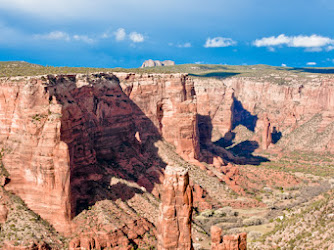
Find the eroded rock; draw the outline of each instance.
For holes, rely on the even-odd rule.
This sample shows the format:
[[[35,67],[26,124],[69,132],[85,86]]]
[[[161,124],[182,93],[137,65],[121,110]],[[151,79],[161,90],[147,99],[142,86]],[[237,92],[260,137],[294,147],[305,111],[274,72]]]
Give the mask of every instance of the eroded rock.
[[[158,225],[158,249],[163,250],[173,250],[171,249],[180,250],[193,249],[191,235],[192,206],[193,202],[191,189],[189,185],[189,177],[188,172],[186,169],[179,167],[167,166],[165,173],[165,179],[163,185],[163,192],[161,196],[161,201]]]

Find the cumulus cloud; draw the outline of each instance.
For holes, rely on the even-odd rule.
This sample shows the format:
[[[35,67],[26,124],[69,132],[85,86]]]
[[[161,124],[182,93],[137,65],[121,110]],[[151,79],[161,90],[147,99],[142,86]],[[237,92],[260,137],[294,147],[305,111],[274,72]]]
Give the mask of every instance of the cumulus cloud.
[[[307,62],[308,67],[309,66],[314,66],[318,64],[315,62]]]
[[[124,28],[119,28],[118,30],[114,32],[115,37],[116,41],[123,41],[126,37],[126,33]]]
[[[254,46],[259,47],[268,47],[279,46],[298,47],[305,48],[308,50],[306,51],[314,52],[318,52],[322,50],[322,47],[328,46],[329,47],[334,44],[334,40],[328,37],[321,36],[313,34],[314,35],[308,36],[301,35],[297,36],[286,36],[285,34],[281,34],[278,36],[264,37],[260,39],[256,39],[253,43]]]
[[[180,48],[188,48],[192,47],[192,44],[189,42],[187,42],[183,44],[178,44],[177,47]]]
[[[144,36],[142,34],[135,32],[131,32],[129,35],[130,40],[135,43],[140,43],[144,41]]]
[[[283,63],[282,62],[281,67],[287,67],[287,65]]]
[[[209,38],[211,37],[207,38],[206,43],[204,45],[205,48],[210,48],[225,47],[232,46],[237,44],[237,42],[230,38],[219,37]]]
[[[252,43],[257,47],[264,47],[275,46],[284,44],[288,44],[290,39],[288,37],[283,34],[280,35],[276,37],[272,36],[270,37],[266,37],[259,39],[256,40]]]
[[[139,43],[144,42],[145,38],[143,34],[136,32],[135,31],[128,34],[126,30],[123,28],[118,28],[117,30],[113,32],[110,30],[108,30],[101,35],[100,37],[104,39],[111,38],[109,37],[114,37],[115,40],[119,42],[128,39],[134,43]]]

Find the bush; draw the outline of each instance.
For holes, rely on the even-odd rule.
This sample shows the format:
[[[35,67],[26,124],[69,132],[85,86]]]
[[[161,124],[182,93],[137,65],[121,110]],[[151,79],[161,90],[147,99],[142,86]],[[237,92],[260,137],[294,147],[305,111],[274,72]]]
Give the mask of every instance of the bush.
[[[258,217],[251,217],[243,220],[243,225],[246,226],[252,226],[259,225],[263,224],[263,219]]]

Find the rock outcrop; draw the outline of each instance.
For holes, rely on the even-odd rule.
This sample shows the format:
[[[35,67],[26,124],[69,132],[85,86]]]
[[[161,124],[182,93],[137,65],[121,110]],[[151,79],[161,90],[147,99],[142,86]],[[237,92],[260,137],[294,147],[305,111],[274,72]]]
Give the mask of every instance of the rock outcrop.
[[[196,94],[193,81],[189,76],[181,74],[147,74],[141,75],[133,74],[115,73],[119,79],[124,92],[143,112],[150,120],[159,131],[160,135],[168,142],[176,147],[176,152],[180,154],[185,160],[200,159],[199,134],[198,127],[197,104]],[[144,135],[139,134],[140,138]]]
[[[226,235],[222,236],[222,229],[216,226],[212,226],[211,229],[211,250],[246,250],[247,248],[247,235],[248,234],[244,233],[233,235]]]
[[[110,249],[108,248],[117,249],[133,249],[133,243],[140,248],[145,244],[145,246],[151,246],[155,244],[156,242],[150,245],[149,239],[145,238],[145,234],[152,229],[153,229],[153,225],[146,220],[142,218],[131,223],[130,223],[123,227],[121,227],[116,230],[110,230],[111,226],[96,231],[92,229],[87,232],[82,233],[78,236],[71,240],[69,244],[69,250],[85,249],[89,250],[94,249]]]
[[[69,235],[73,230],[72,218],[99,200],[108,199],[115,200],[119,198],[125,201],[141,191],[136,188],[128,187],[126,192],[118,192],[119,184],[112,185],[111,180],[113,176],[134,182],[155,195],[159,195],[157,184],[161,182],[164,165],[160,160],[153,142],[162,138],[176,147],[177,152],[186,159],[194,159],[199,157],[199,150],[196,107],[196,99],[193,83],[186,75],[179,74],[163,75],[138,75],[121,73],[116,76],[111,74],[75,75],[2,79],[0,83],[1,91],[0,142],[5,151],[3,162],[10,175],[10,181],[5,188],[20,196],[29,208],[51,223],[59,231]]]
[[[263,120],[263,124],[262,141],[262,147],[264,150],[268,149],[269,145],[272,143],[272,131],[270,122],[266,114]]]
[[[60,230],[65,231],[64,227],[68,228],[70,220],[70,158],[67,145],[60,139],[61,129],[61,105],[52,100],[50,95],[46,90],[46,86],[41,78],[33,78],[29,79],[19,78],[15,79],[1,79],[1,93],[0,104],[1,108],[0,125],[1,129],[0,134],[0,142],[1,146],[4,150],[3,163],[10,175],[10,181],[5,188],[19,195],[28,205],[33,210],[44,218],[54,223],[55,227]]]
[[[179,167],[168,166],[165,170],[165,177],[163,185],[163,191],[161,197],[161,201],[158,225],[158,249],[163,250],[180,250],[193,249],[192,245],[191,232],[192,210],[193,201],[192,198],[192,191],[189,182],[189,177],[188,172],[186,169]]]
[[[162,61],[149,59],[149,60],[144,61],[144,62],[141,67],[142,68],[148,67],[165,66],[171,66],[175,65],[175,62],[170,60],[168,60]]]
[[[230,145],[231,140],[247,140],[257,142],[262,148],[266,148],[272,135],[271,141],[276,147],[291,150],[302,150],[320,152],[334,152],[333,146],[334,136],[334,81],[330,76],[295,78],[282,78],[280,83],[268,80],[264,77],[234,77],[222,79],[200,78],[195,79],[195,89],[197,97],[201,142],[217,141],[225,145]],[[270,131],[268,131],[268,122],[260,120],[267,115],[270,125]],[[267,141],[261,142],[263,137],[267,137]],[[241,126],[244,130],[237,130]],[[267,136],[263,135],[268,132]]]

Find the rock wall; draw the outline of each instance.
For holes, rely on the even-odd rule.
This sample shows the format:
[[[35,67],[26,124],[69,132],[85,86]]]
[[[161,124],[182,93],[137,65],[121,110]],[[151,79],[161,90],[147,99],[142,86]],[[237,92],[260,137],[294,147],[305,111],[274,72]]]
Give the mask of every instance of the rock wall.
[[[138,190],[130,187],[126,193],[117,191],[118,186],[111,183],[111,178],[116,177],[137,183],[158,197],[157,185],[161,182],[164,165],[157,153],[154,142],[163,138],[175,146],[177,152],[186,159],[193,159],[199,157],[199,148],[196,109],[196,98],[192,81],[186,76],[181,74],[163,75],[150,75],[118,74],[118,78],[112,74],[94,74],[92,75],[75,75],[39,77],[24,77],[1,79],[0,97],[0,145],[5,150],[3,162],[10,175],[10,181],[5,187],[21,197],[30,208],[52,224],[58,231],[68,234],[74,230],[71,221],[73,217],[99,200],[107,199],[114,200],[119,199],[126,200],[132,197]]]
[[[195,89],[193,80],[186,75],[180,74],[146,74],[142,75],[132,74],[116,73],[116,76],[120,79],[121,85],[124,91],[129,97],[153,123],[159,130],[160,135],[168,142],[176,146],[176,152],[180,154],[185,160],[198,159],[200,156],[198,123],[197,118],[197,102]]]
[[[60,136],[61,132],[61,120],[62,106],[54,100],[50,101],[50,96],[47,92],[41,78],[32,78],[28,79],[18,78],[12,79],[2,79],[0,83],[0,113],[0,141],[1,147],[4,151],[3,163],[10,175],[10,182],[6,185],[6,189],[10,190],[19,195],[29,206],[32,210],[41,215],[46,219],[53,222],[55,227],[60,230],[66,231],[70,230],[68,227],[71,215],[70,178],[70,157],[67,144],[61,140]]]
[[[259,77],[235,77],[223,79],[198,78],[194,79],[198,105],[197,107],[199,116],[204,118],[199,120],[201,141],[217,141],[223,138],[225,142],[233,139],[229,133],[240,125],[246,128],[246,132],[238,138],[238,134],[232,135],[237,139],[247,138],[255,141],[264,148],[274,144],[281,148],[292,150],[300,150],[320,152],[334,152],[333,146],[334,136],[334,79],[330,76],[311,76],[302,78],[282,78],[280,82],[276,82]],[[270,122],[270,135],[264,136]]]
[[[158,225],[158,249],[163,250],[180,250],[193,249],[191,235],[192,207],[193,203],[192,196],[192,191],[189,182],[189,175],[186,169],[179,167],[168,166],[165,170],[165,177],[163,185],[163,192],[161,198],[160,211]]]

